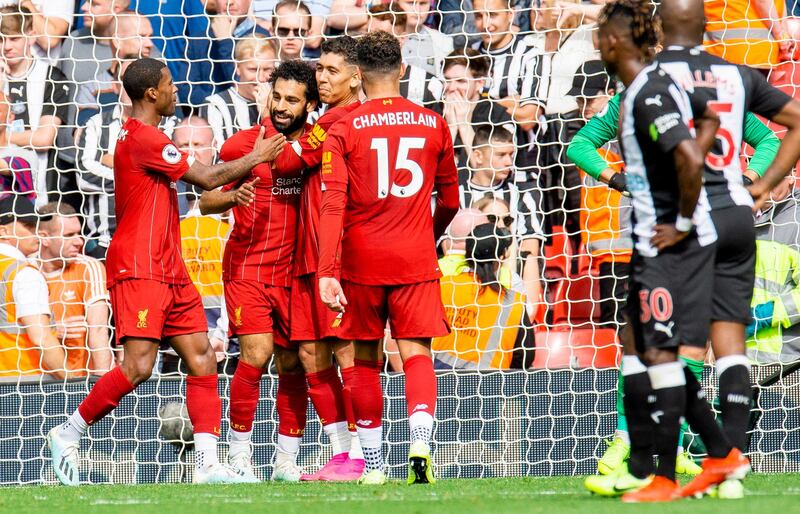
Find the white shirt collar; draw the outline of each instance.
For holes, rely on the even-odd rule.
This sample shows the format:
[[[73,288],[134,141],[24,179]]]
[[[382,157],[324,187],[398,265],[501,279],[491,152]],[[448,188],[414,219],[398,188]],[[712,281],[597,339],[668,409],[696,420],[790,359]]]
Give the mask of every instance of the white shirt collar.
[[[0,242],[0,255],[12,258],[16,260],[23,261],[27,261],[27,259],[23,253],[16,247],[4,242]]]

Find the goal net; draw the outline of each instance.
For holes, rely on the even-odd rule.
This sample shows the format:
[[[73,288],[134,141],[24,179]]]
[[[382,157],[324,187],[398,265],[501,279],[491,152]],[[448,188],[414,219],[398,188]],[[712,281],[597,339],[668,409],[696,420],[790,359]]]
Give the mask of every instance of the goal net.
[[[405,65],[400,94],[442,115],[450,127],[458,160],[461,213],[439,244],[443,304],[453,333],[432,342],[439,390],[433,445],[438,477],[457,478],[591,474],[616,429],[620,318],[631,253],[629,201],[579,167],[578,162],[619,171],[624,169],[615,135],[590,150],[569,150],[576,133],[594,116],[608,116],[607,102],[621,88],[603,70],[595,44],[598,3],[514,0],[396,0],[392,2],[231,0],[116,0],[114,13],[97,1],[74,13],[73,1],[32,1],[36,11],[20,10],[15,0],[0,1],[4,75],[0,117],[0,195],[32,201],[38,210],[39,251],[32,250],[7,231],[0,238],[0,485],[54,483],[44,436],[75,409],[99,375],[120,361],[102,262],[115,230],[113,153],[122,123],[132,113],[120,77],[132,60],[145,55],[166,61],[178,90],[177,114],[160,125],[181,149],[212,165],[223,142],[269,109],[268,73],[284,60],[299,58],[315,63],[323,40],[384,29],[400,37]],[[142,483],[191,481],[193,454],[185,404],[184,366],[164,343],[151,378],[140,386],[109,416],[91,428],[81,444],[81,480],[96,483]],[[800,357],[796,312],[758,331],[747,343],[757,393],[748,452],[757,472],[800,472],[800,375],[789,365]],[[772,83],[794,96],[799,77],[794,58],[795,21],[781,3],[766,17],[744,2],[707,0],[708,47],[732,60],[766,70]],[[223,409],[223,444],[226,438],[230,381],[239,356],[236,338],[229,338],[221,278],[221,256],[232,218],[201,216],[196,206],[200,190],[177,182],[184,260],[206,306],[210,338],[218,355]],[[397,348],[387,331],[383,377],[386,457],[390,476],[404,473],[409,441],[402,366]],[[799,198],[786,186],[773,207],[757,218],[758,239],[793,257],[798,249]],[[256,471],[266,480],[271,474],[277,431],[277,377],[273,366],[263,380],[253,434]],[[782,263],[800,260],[759,262],[756,301],[785,300],[789,311],[800,270]],[[330,458],[330,447],[311,405],[298,463],[313,472]],[[16,313],[37,303],[30,276],[21,287],[15,280],[22,259],[14,244],[47,281],[50,322]],[[769,164],[769,149],[754,143],[746,148],[743,169]],[[476,225],[494,224],[488,259],[485,241],[469,238]],[[710,400],[716,397],[713,356],[708,356],[704,377]],[[686,449],[702,457],[703,445],[694,440]],[[764,284],[789,276],[777,289]],[[781,138],[783,127],[769,126]]]

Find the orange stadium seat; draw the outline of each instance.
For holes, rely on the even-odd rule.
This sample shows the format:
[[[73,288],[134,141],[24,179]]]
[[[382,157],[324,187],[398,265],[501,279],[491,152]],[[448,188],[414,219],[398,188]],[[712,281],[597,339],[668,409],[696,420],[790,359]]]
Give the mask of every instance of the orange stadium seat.
[[[618,367],[620,358],[620,349],[615,329],[576,328],[563,330],[538,330],[535,335],[536,345],[536,351],[534,361],[531,367],[535,369],[585,368],[591,367],[600,368]]]

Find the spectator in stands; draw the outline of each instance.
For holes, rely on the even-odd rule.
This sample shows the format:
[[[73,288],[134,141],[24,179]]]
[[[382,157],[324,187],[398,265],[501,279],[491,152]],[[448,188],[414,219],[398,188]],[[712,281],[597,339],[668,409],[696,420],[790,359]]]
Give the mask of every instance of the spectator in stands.
[[[447,317],[453,330],[447,336],[434,338],[432,345],[436,367],[440,369],[526,369],[532,364],[534,351],[534,336],[531,322],[526,310],[526,301],[523,295],[512,291],[503,286],[499,277],[505,257],[512,243],[513,237],[510,232],[491,223],[475,226],[466,244],[466,253],[469,269],[457,275],[441,278],[441,294]]]
[[[297,0],[282,0],[276,5],[272,21],[273,32],[276,37],[280,60],[284,61],[306,57],[318,57],[318,52],[307,53],[308,40],[312,27],[312,17],[309,9],[304,2]],[[318,46],[320,42],[317,38],[312,38]]]
[[[44,275],[26,260],[39,250],[39,241],[35,231],[39,219],[31,202],[23,197],[8,196],[0,200],[0,296],[4,301],[0,303],[0,376],[39,375],[45,373],[57,379],[65,379],[65,352],[52,330],[47,286]]]
[[[55,65],[61,56],[62,41],[68,33],[73,20],[75,5],[74,0],[19,0],[19,9],[30,13],[32,20],[31,34],[35,39],[35,52],[38,57],[45,58],[49,64]]]
[[[514,228],[516,221],[506,200],[489,196],[486,196],[474,203],[474,207],[478,210],[487,218],[487,222],[492,223],[499,228],[507,229],[512,235],[516,234]],[[525,294],[525,286],[521,276],[517,273],[516,268],[519,251],[518,250],[518,244],[515,236],[500,270],[499,275],[502,285],[509,289]]]
[[[549,74],[543,80],[547,80],[545,113],[549,117],[553,117],[576,110],[576,99],[570,93],[574,78],[580,66],[586,61],[599,58],[599,54],[594,45],[593,36],[597,26],[593,24],[582,24],[582,15],[563,10],[559,5],[573,3],[580,4],[580,0],[542,0],[540,7],[531,10],[531,23],[539,33],[545,35],[538,39],[537,45],[543,50]]]
[[[797,310],[800,300],[800,198],[794,190],[777,196],[773,192],[769,203],[755,216],[756,238],[756,277],[752,308],[753,321],[747,328],[747,350],[749,358],[759,364],[785,363],[800,360],[800,317]]]
[[[449,36],[424,24],[431,14],[432,0],[394,0],[388,5],[393,12],[404,12],[406,16],[406,22],[405,27],[406,39],[402,49],[404,62],[418,67],[435,76],[441,76],[445,57],[453,51],[453,39]]]
[[[214,132],[214,140],[218,151],[223,143],[241,129],[252,127],[260,118],[259,108],[256,95],[259,84],[265,84],[275,67],[277,59],[276,50],[269,39],[257,37],[237,40],[234,57],[236,61],[236,80],[234,87],[210,96],[200,112],[200,116],[208,121]]]
[[[784,0],[705,0],[704,7],[706,22],[704,44],[708,52],[721,57],[735,64],[741,64],[756,68],[768,73],[773,66],[790,60],[796,43],[789,34],[785,21],[786,6]]]
[[[117,83],[120,93],[119,103],[112,109],[103,110],[90,118],[78,136],[78,185],[83,197],[81,210],[86,220],[85,232],[87,237],[86,254],[103,260],[116,228],[114,188],[113,155],[121,127],[131,114],[131,103],[124,90]],[[171,138],[176,121],[175,117],[163,119],[160,128]],[[123,61],[120,73],[124,73],[131,61]]]
[[[450,276],[459,274],[468,269],[466,257],[466,240],[476,226],[489,222],[487,217],[479,210],[475,208],[461,208],[449,225],[440,245],[443,256],[439,259],[438,263],[443,276]]]
[[[491,76],[488,93],[490,97],[499,101],[507,110],[523,131],[531,129],[537,124],[539,116],[544,113],[547,78],[543,76],[543,67],[544,61],[541,49],[536,47],[535,39],[519,35],[513,31],[512,26],[515,14],[512,0],[474,0],[476,24],[482,40],[472,46],[492,59]]]
[[[67,204],[48,203],[38,211],[46,219],[38,226],[41,245],[38,260],[39,266],[47,281],[50,305],[57,336],[66,351],[66,367],[77,376],[102,375],[112,368],[114,359],[110,343],[109,318],[110,311],[104,266],[102,262],[82,253],[84,243],[81,231],[81,222],[75,210]]]
[[[586,252],[590,257],[590,272],[600,278],[600,323],[622,323],[621,302],[625,301],[633,245],[631,229],[631,200],[583,170],[578,170],[580,183],[580,213],[579,222],[581,241]],[[581,127],[605,109],[614,91],[601,61],[587,61],[576,74],[570,95],[576,97],[578,106],[573,116]],[[607,143],[598,148],[582,146],[578,145],[568,147],[566,157],[571,161],[576,152],[592,152],[602,161],[602,165],[617,173],[622,172],[623,165],[617,142]]]
[[[400,92],[403,97],[417,104],[428,108],[440,114],[443,112],[444,106],[442,102],[445,87],[440,79],[421,68],[406,62],[405,69],[400,84]],[[369,32],[382,30],[394,35],[399,39],[402,48],[407,40],[406,26],[407,27],[406,14],[401,11],[393,12],[387,4],[380,4],[370,7],[370,20],[368,28]]]
[[[252,0],[222,0],[208,1],[204,0],[205,8],[210,20],[208,31],[203,37],[210,38],[212,42],[207,49],[202,44],[197,46],[199,51],[206,51],[205,55],[198,53],[192,53],[198,59],[207,59],[211,68],[199,67],[189,75],[190,83],[202,83],[208,81],[209,75],[212,80],[212,87],[216,83],[215,92],[219,92],[232,86],[236,70],[234,57],[235,43],[239,39],[256,36],[270,37],[269,31],[257,23],[257,19],[252,14],[251,8]],[[193,47],[194,42],[190,42],[189,47]],[[210,74],[204,76],[203,71]]]
[[[332,0],[304,0],[302,3],[303,7],[298,6],[299,2],[294,2],[296,12],[301,12],[306,9],[311,17],[311,24],[307,35],[304,40],[304,56],[309,57],[318,57],[318,50],[322,40],[322,31],[325,24],[325,20],[331,9]],[[281,3],[280,0],[253,0],[253,11],[259,23],[272,33],[276,34],[274,27],[274,16],[276,11],[276,7]]]
[[[16,7],[0,8],[0,36],[3,48],[0,63],[5,69],[6,75],[3,87],[14,117],[8,130],[10,143],[37,151],[39,170],[47,170],[35,177],[36,204],[41,205],[47,203],[48,193],[59,189],[59,178],[54,168],[56,149],[55,143],[58,127],[67,122],[67,110],[71,97],[71,90],[62,72],[49,65],[47,61],[33,56],[31,33],[32,17],[19,12]]]
[[[326,25],[326,32],[330,35],[337,35],[342,34],[355,35],[367,28],[369,21],[369,3],[364,0],[333,0],[331,6],[330,12],[325,21]]]
[[[217,362],[223,361],[228,343],[228,322],[224,302],[222,278],[222,251],[230,228],[221,215],[202,215],[197,204],[201,192],[189,186],[185,194],[188,198],[188,212],[180,224],[182,253],[188,271],[202,298],[209,329],[209,340],[217,355]],[[175,128],[173,140],[180,150],[186,152],[200,162],[210,166],[216,162],[215,137],[210,123],[201,117],[191,116],[181,121]],[[172,371],[168,363],[178,361],[164,357],[162,372]]]
[[[483,92],[487,80],[491,62],[487,56],[479,54],[476,50],[470,48],[453,51],[444,61],[443,74],[445,79],[444,100],[444,115],[454,140],[454,145],[459,166],[465,166],[470,155],[475,126],[486,124],[503,127],[513,134],[516,128],[510,115],[504,107]]]
[[[511,215],[515,218],[514,233],[519,245],[521,265],[521,274],[525,285],[526,297],[530,300],[531,313],[541,300],[541,288],[538,258],[540,254],[540,245],[544,239],[538,207],[538,191],[527,187],[521,189],[515,182],[513,177],[515,148],[513,134],[502,128],[484,125],[476,128],[469,164],[469,170],[460,170],[459,179],[460,207],[465,208],[474,207],[477,202],[485,197],[499,198],[505,200],[511,208]]]
[[[11,111],[6,95],[0,92],[0,197],[11,193],[26,197],[33,202],[36,198],[35,184],[39,174],[43,172],[39,167],[39,160],[37,155],[33,150],[16,146],[10,142],[10,129],[14,119],[14,115]]]
[[[125,10],[114,17],[114,31],[110,41],[110,48],[112,56],[107,68],[102,71],[93,79],[79,87],[76,99],[78,110],[78,125],[82,125],[102,108],[109,108],[117,104],[120,91],[122,63],[145,57],[150,57],[154,48],[152,38],[153,30],[148,18],[133,11]]]

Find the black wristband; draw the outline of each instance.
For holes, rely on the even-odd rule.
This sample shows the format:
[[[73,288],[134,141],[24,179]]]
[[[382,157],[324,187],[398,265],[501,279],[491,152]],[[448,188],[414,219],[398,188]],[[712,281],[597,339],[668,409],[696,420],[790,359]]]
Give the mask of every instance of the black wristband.
[[[609,180],[608,185],[611,188],[623,193],[627,191],[626,182],[626,178],[624,174],[618,172],[613,174]]]
[[[748,176],[747,175],[743,175],[742,178],[743,184],[746,186],[752,185],[753,184],[753,180]]]

